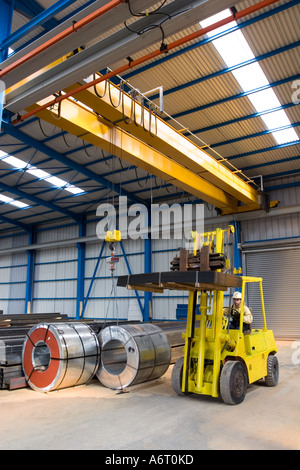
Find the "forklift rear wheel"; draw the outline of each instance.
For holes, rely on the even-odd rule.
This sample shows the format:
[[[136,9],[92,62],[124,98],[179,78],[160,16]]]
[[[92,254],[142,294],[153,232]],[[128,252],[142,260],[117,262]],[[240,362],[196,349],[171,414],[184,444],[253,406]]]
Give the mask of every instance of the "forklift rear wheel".
[[[183,367],[184,357],[180,357],[176,362],[173,367],[171,379],[172,381],[172,386],[177,395],[184,396],[188,395],[188,393],[182,391],[182,383]]]
[[[246,393],[248,385],[248,379],[247,372],[244,365],[239,361],[227,361],[223,367],[220,378],[220,392],[222,400],[227,404],[234,405],[240,404],[244,400]]]
[[[279,364],[278,360],[276,356],[271,354],[268,356],[267,363],[267,376],[265,377],[265,381],[266,385],[272,387],[277,385],[279,380]]]

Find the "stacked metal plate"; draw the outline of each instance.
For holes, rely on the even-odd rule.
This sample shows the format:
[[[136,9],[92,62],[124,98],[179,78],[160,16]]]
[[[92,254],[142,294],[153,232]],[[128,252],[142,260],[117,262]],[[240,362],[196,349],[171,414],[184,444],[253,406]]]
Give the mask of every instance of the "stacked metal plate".
[[[0,364],[3,365],[21,364],[22,360],[22,349],[25,336],[15,336],[14,337],[8,336],[0,336]]]
[[[7,366],[2,366],[4,365],[0,366],[0,389],[9,389],[22,388],[26,386],[25,378],[23,372],[22,367],[21,365]]]

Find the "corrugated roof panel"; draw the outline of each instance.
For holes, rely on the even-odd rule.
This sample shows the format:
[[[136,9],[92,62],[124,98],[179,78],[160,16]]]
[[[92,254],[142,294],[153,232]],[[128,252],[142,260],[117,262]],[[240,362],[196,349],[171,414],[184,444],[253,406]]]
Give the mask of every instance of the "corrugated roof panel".
[[[299,47],[274,56],[264,60],[260,62],[261,68],[262,68],[270,83],[271,83],[283,78],[293,77],[299,73],[300,47]]]
[[[214,48],[210,43],[204,46],[198,47],[183,54],[175,55],[176,50],[181,51],[185,46],[182,46],[168,54],[168,60],[157,66],[152,67],[145,71],[137,74],[130,78],[130,81],[134,86],[146,77],[152,84],[152,79],[157,80],[161,75],[167,79],[174,80],[174,83],[170,83],[170,87],[166,85],[166,89],[182,84],[186,82],[206,75],[221,69],[224,67],[224,63],[220,56],[216,56]],[[186,29],[183,33],[178,34],[166,39],[167,44],[199,29],[198,27]],[[158,43],[134,56],[135,59],[141,57],[145,54],[154,51],[160,47],[160,43]],[[195,40],[188,43],[188,45],[195,44],[199,42]],[[147,65],[157,61],[147,61]],[[138,72],[138,67],[136,67],[134,72]]]
[[[166,109],[172,116],[183,111],[196,108],[200,106],[204,106],[229,97],[241,92],[241,90],[235,79],[230,74],[225,76],[220,76],[215,78],[195,85],[178,91],[166,96],[165,101]]]
[[[227,125],[210,131],[204,132],[197,134],[199,137],[205,141],[210,142],[211,145],[233,139],[245,138],[247,136],[255,134],[263,131],[267,128],[261,121],[261,117],[257,117],[250,120],[245,120],[237,121],[236,123]]]
[[[213,125],[217,126],[218,124],[238,119],[238,118],[252,114],[256,111],[250,102],[247,97],[243,97],[236,100],[232,100],[222,104],[212,106],[197,112],[180,117],[180,121],[187,123],[192,129],[197,130]],[[231,134],[227,130],[227,125],[222,129],[228,134],[228,138],[232,138]]]
[[[72,3],[69,7],[65,8],[60,12],[55,15],[55,19],[60,20],[64,18],[70,14],[74,11],[80,8],[85,8],[86,6],[86,0],[79,0],[72,2]],[[38,0],[37,3],[45,10],[50,7],[49,3],[49,0]],[[54,4],[55,2],[51,3]]]
[[[241,140],[230,144],[225,144],[217,148],[218,152],[222,154],[225,157],[234,157],[235,155],[242,154],[247,152],[251,152],[268,147],[273,146],[277,144],[273,136],[269,134],[259,137],[255,137],[249,138],[245,140]]]
[[[276,94],[281,103],[285,104],[288,103],[292,103],[295,105],[299,104],[300,97],[299,86],[299,82],[296,81],[298,80],[292,80],[294,81],[289,81],[285,84],[275,88]],[[290,112],[289,110],[286,112]],[[294,108],[297,109],[297,107]]]
[[[267,151],[265,151],[251,155],[239,157],[238,153],[234,159],[230,160],[233,164],[238,166],[243,169],[247,168],[248,166],[259,165],[263,163],[269,164],[275,161],[278,161],[284,159],[290,159],[294,157],[299,157],[299,147],[296,145],[288,147],[284,147]],[[285,163],[289,164],[289,160]]]
[[[291,162],[289,165],[285,164],[271,165],[254,170],[249,170],[245,171],[245,174],[250,177],[253,177],[257,175],[261,175],[265,176],[282,172],[289,171],[297,170],[299,167],[299,162]]]
[[[22,14],[15,10],[14,9],[13,15],[13,19],[11,29],[11,33],[13,33],[23,26],[28,22],[28,19],[22,15]]]
[[[300,5],[294,5],[294,6],[283,11],[278,14],[266,18],[262,21],[257,22],[243,29],[243,33],[250,45],[255,55],[260,55],[277,48],[284,46],[293,42],[299,40],[299,24],[297,19],[300,13]],[[241,9],[246,2],[239,3],[239,9]],[[287,3],[288,2],[277,2],[275,6]]]

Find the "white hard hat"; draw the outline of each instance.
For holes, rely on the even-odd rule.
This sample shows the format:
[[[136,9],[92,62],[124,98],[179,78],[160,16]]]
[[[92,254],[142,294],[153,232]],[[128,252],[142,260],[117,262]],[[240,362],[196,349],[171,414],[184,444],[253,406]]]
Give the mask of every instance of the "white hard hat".
[[[241,297],[241,292],[237,291],[235,293],[234,291],[233,298],[234,299],[241,299],[242,295]]]

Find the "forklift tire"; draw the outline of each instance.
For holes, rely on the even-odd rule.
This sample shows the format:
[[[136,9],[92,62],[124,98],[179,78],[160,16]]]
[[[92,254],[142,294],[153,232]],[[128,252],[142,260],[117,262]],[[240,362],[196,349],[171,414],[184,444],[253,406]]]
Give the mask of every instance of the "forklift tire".
[[[279,363],[277,357],[277,356],[269,354],[267,361],[267,375],[265,378],[265,382],[267,386],[272,387],[277,385],[279,380]]]
[[[244,365],[240,361],[236,361],[228,360],[224,365],[221,372],[220,381],[220,394],[222,399],[226,404],[235,405],[242,403],[245,397],[247,391],[248,383],[248,377],[246,369]]]
[[[183,392],[182,389],[182,379],[183,367],[184,357],[180,357],[176,362],[173,367],[171,379],[172,383],[172,386],[177,395],[181,396],[185,396],[188,395],[188,392]]]

